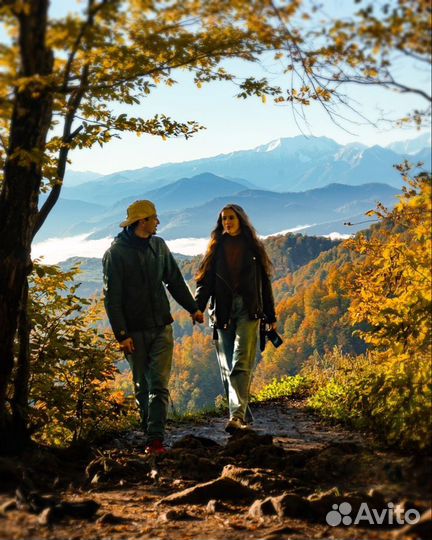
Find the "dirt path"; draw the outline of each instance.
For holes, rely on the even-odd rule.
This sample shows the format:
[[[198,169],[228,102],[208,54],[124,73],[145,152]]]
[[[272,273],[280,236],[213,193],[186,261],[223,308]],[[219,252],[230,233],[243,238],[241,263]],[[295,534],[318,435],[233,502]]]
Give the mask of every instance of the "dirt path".
[[[281,401],[255,406],[254,432],[230,437],[224,431],[225,418],[211,418],[199,424],[169,424],[167,439],[171,451],[158,459],[149,459],[143,454],[144,440],[138,431],[107,443],[96,456],[81,462],[48,461],[46,456],[32,456],[32,463],[21,464],[11,471],[0,496],[0,539],[179,539],[266,539],[271,540],[324,538],[365,539],[422,538],[431,537],[430,518],[401,534],[402,524],[395,527],[396,517],[400,522],[407,516],[414,519],[428,509],[430,460],[380,450],[369,438],[325,424],[306,411],[301,402]],[[383,516],[383,526],[376,525],[377,517]],[[3,473],[8,470],[8,464],[3,461]],[[20,491],[14,494],[19,479]]]

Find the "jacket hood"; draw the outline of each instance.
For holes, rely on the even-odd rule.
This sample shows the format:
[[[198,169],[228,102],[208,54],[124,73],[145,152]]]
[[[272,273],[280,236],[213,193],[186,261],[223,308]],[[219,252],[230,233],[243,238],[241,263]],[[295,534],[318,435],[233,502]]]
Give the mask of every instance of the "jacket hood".
[[[129,231],[125,228],[114,238],[111,245],[113,246],[116,245],[122,245],[126,246],[130,244],[131,242],[130,235]]]
[[[137,249],[142,249],[150,243],[152,236],[148,239],[142,239],[137,237],[131,229],[126,228],[116,236],[112,242],[111,246],[120,246],[132,248]]]

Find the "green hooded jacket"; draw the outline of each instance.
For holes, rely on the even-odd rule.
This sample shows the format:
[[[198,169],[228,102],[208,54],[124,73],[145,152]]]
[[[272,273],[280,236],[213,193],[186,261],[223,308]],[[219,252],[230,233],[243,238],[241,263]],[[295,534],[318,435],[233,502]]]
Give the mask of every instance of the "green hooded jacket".
[[[130,332],[154,328],[164,326],[173,322],[170,310],[169,301],[166,294],[166,287],[177,302],[190,313],[194,313],[198,308],[172,254],[162,238],[154,236],[150,238],[146,247],[135,237],[134,233],[125,229],[115,239],[103,257],[104,289],[104,301],[109,320],[115,336],[118,341],[122,341],[130,336]]]

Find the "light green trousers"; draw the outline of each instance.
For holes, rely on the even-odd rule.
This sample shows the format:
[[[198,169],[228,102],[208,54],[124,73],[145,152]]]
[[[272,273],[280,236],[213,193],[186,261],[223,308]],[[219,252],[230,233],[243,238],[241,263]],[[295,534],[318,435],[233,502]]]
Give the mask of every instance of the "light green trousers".
[[[241,296],[235,294],[231,314],[231,322],[227,330],[217,329],[218,339],[215,343],[222,381],[228,402],[230,418],[237,418],[251,422],[253,418],[248,405],[249,401],[249,393],[254,369],[257,343],[257,332],[260,320],[250,320]]]

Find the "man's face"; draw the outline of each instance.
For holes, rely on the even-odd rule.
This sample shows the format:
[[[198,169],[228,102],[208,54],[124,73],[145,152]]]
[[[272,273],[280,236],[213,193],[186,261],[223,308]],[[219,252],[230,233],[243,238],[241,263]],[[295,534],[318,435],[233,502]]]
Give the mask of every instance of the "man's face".
[[[157,227],[160,222],[156,214],[148,217],[141,220],[140,221],[140,231],[145,234],[149,236],[156,234],[157,228]]]

